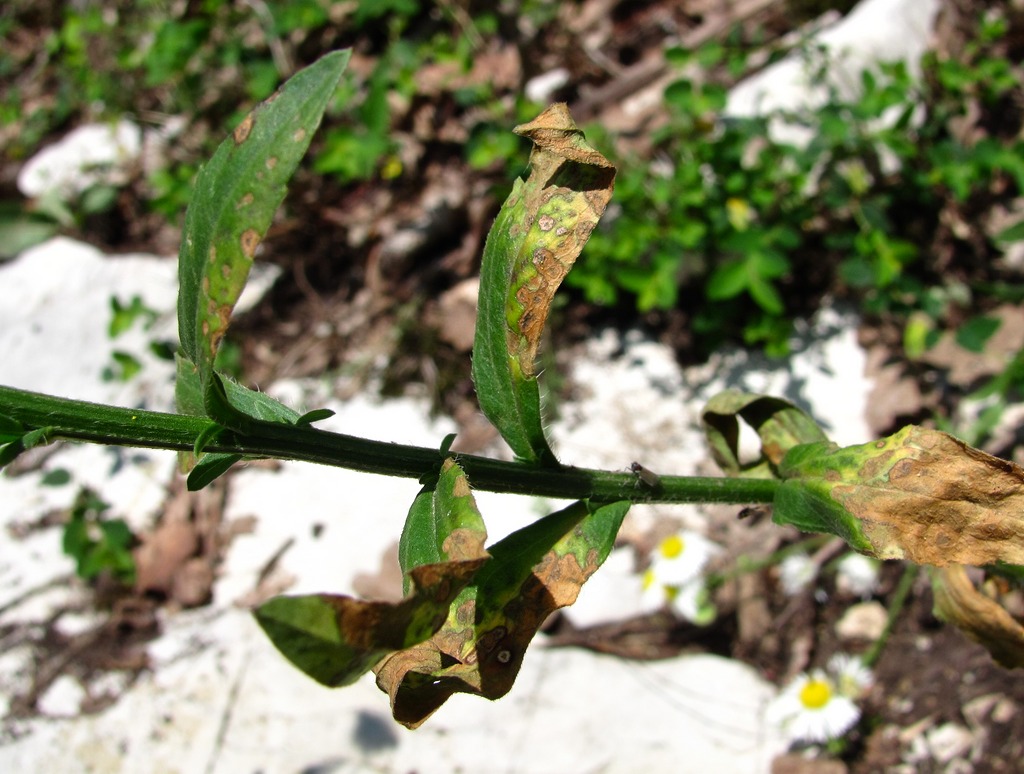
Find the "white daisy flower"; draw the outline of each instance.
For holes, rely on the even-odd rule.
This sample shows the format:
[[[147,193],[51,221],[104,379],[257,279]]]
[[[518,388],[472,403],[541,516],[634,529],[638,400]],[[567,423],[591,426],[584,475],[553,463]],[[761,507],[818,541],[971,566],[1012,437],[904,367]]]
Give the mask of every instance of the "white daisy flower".
[[[682,618],[699,626],[707,626],[713,623],[717,616],[717,609],[712,600],[708,589],[703,580],[697,580],[676,589],[670,604],[671,608]]]
[[[701,626],[711,625],[717,616],[717,609],[711,599],[707,588],[701,578],[679,586],[666,584],[658,578],[655,568],[651,567],[642,576],[641,609],[645,612],[652,612],[668,608],[681,618]]]
[[[652,553],[651,560],[651,567],[659,581],[669,586],[680,587],[700,577],[709,560],[722,550],[719,546],[693,530],[682,530],[663,539]]]
[[[785,593],[789,596],[793,596],[799,593],[809,586],[816,578],[818,568],[815,562],[808,556],[802,553],[797,553],[786,557],[778,566],[779,580]]]
[[[860,657],[844,653],[836,653],[831,657],[826,666],[826,670],[834,679],[839,694],[854,700],[859,699],[873,683],[873,674]]]
[[[878,561],[858,553],[849,553],[836,564],[837,576],[837,585],[839,589],[854,596],[865,597],[870,596],[877,589],[879,578],[879,565]]]
[[[851,699],[839,693],[835,684],[822,670],[814,670],[810,673],[802,674],[782,691],[769,707],[767,713],[767,720],[778,727],[792,741],[821,742],[840,737],[856,724],[861,712]]]

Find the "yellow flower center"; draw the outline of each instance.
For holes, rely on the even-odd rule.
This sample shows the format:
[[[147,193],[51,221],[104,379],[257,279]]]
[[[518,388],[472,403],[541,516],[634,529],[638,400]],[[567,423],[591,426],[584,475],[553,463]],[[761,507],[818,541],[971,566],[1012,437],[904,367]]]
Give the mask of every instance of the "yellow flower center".
[[[673,535],[663,540],[659,547],[661,554],[668,559],[673,559],[678,557],[685,551],[685,541],[679,535]]]
[[[825,681],[812,679],[808,681],[806,685],[800,690],[800,701],[806,708],[813,709],[819,709],[825,706],[830,700],[832,696],[832,689],[829,683]]]
[[[649,589],[655,582],[655,572],[651,569],[647,569],[643,575],[642,584],[642,588],[645,590]]]

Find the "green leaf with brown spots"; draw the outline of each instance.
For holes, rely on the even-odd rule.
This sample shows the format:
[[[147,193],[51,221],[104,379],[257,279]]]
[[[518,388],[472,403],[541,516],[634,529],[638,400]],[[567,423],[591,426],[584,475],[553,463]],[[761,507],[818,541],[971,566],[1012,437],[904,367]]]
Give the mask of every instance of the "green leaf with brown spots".
[[[325,594],[274,597],[253,611],[257,621],[277,649],[295,666],[318,682],[329,687],[350,685],[388,653],[413,647],[427,639],[444,623],[453,600],[486,560],[479,560],[427,565],[413,568],[409,574],[413,592],[399,603],[360,600],[341,595]]]
[[[443,462],[436,486],[424,488],[413,502],[400,543],[399,556],[405,582],[405,598],[399,603],[374,602],[327,594],[272,599],[255,611],[258,621],[277,648],[296,666],[322,684],[334,687],[350,684],[390,652],[412,648],[432,636],[448,618],[452,602],[490,559],[485,549],[486,531],[463,472],[451,458]]]
[[[473,376],[481,409],[520,459],[551,464],[556,463],[543,431],[534,361],[554,294],[583,248],[611,198],[615,169],[608,160],[588,144],[564,104],[553,105],[529,123],[515,127],[515,132],[532,140],[535,145],[530,158],[531,172],[528,180],[517,179],[488,235],[482,260],[478,312],[473,353]]]
[[[412,583],[410,573],[415,567],[449,561],[481,558],[487,556],[484,549],[487,533],[482,517],[477,507],[464,472],[451,457],[443,461],[437,482],[419,493],[407,517],[399,544],[399,562],[403,572],[405,592],[408,593]]]
[[[221,395],[215,394],[214,356],[230,322],[232,310],[246,282],[255,253],[285,195],[287,183],[305,153],[350,56],[348,50],[328,54],[287,81],[277,93],[255,108],[223,143],[197,176],[194,195],[186,214],[179,263],[178,321],[180,342],[185,357],[198,369],[206,409],[209,414]]]
[[[600,506],[578,502],[504,538],[489,549],[491,559],[454,601],[447,621],[431,638],[409,649],[390,654],[375,667],[379,687],[390,695],[394,719],[411,728],[419,726],[454,693],[469,693],[495,700],[511,690],[529,644],[550,613],[575,601],[583,583],[599,568],[610,552],[630,503],[621,502]]]
[[[827,441],[826,435],[810,416],[790,402],[774,397],[729,390],[714,396],[705,406],[702,417],[706,437],[713,457],[726,475],[750,478],[777,478],[777,467],[791,448],[801,444]],[[741,419],[756,431],[761,441],[761,453],[757,459],[747,463],[740,462],[739,437]]]
[[[862,445],[841,448],[821,443],[792,448],[778,468],[784,480],[775,499],[774,518],[777,522],[840,535],[861,551],[883,559],[907,559],[919,564],[945,566],[953,564],[982,565],[1003,562],[1014,565],[1024,564],[1024,468],[971,447],[946,433],[910,425],[888,438]]]

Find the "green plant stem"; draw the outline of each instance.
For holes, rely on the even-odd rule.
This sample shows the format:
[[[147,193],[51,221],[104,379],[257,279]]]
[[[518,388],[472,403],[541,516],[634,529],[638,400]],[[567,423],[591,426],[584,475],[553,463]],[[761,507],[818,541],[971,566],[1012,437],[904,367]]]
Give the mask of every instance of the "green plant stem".
[[[678,503],[771,503],[779,482],[772,480],[674,476],[660,476],[657,487],[646,486],[635,473],[596,470],[563,466],[544,467],[520,462],[509,462],[460,453],[456,457],[475,489],[558,498],[615,501]],[[65,439],[112,445],[191,451],[199,437],[213,424],[205,418],[115,407],[56,397],[0,386],[0,413],[20,423],[27,429],[46,428],[47,441]],[[438,449],[377,441],[317,429],[254,420],[244,433],[224,429],[202,450],[236,454],[251,458],[274,458],[305,461],[379,474],[418,479],[436,472],[442,460]]]
[[[865,654],[862,659],[865,666],[870,667],[874,666],[880,656],[895,625],[897,619],[902,610],[908,595],[920,570],[920,565],[908,563],[905,567],[889,605],[887,621],[882,633]]]

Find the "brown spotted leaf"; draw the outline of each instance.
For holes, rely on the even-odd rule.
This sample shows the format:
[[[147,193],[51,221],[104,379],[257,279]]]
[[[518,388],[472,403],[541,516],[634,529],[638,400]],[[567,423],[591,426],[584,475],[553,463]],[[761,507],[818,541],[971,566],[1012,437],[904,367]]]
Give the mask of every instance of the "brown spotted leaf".
[[[232,310],[246,282],[255,253],[285,195],[287,183],[305,153],[348,60],[348,50],[330,53],[291,78],[278,92],[253,110],[222,144],[197,177],[194,195],[187,210],[179,259],[179,283],[178,312],[179,336],[184,357],[195,367],[204,390],[204,403],[209,406],[214,356],[230,322]]]
[[[958,627],[969,637],[984,646],[998,663],[1007,668],[1024,668],[1024,626],[996,601],[977,590],[961,565],[934,570],[931,574],[935,616]]]
[[[828,444],[807,444],[790,450],[779,469],[785,480],[778,493],[789,498],[781,512],[777,495],[775,519],[807,529],[839,533],[826,527],[806,523],[815,509],[833,522],[849,517],[842,528],[855,530],[855,546],[882,559],[906,559],[922,564],[945,566],[953,564],[982,565],[1004,562],[1013,565],[1024,564],[1024,468],[974,449],[946,433],[910,425],[890,437],[864,445],[838,448]]]
[[[368,601],[332,594],[275,597],[257,608],[254,615],[266,634],[282,654],[298,668],[318,682],[329,687],[338,687],[351,684],[368,671],[387,653],[412,647],[430,637],[446,620],[451,603],[487,559],[418,566],[408,573],[412,588],[411,594],[398,603]]]
[[[256,611],[257,620],[278,649],[300,669],[323,684],[333,687],[350,684],[388,653],[412,648],[434,634],[448,618],[452,602],[490,558],[485,549],[486,531],[463,471],[451,457],[443,461],[437,482],[421,490],[410,509],[399,545],[399,558],[404,578],[405,599],[397,604],[359,600],[339,595],[324,594],[273,598]]]
[[[613,166],[603,155],[588,144],[563,102],[552,105],[533,121],[514,127],[514,132],[531,140],[535,144],[530,158],[531,174],[522,189],[522,202],[526,217],[509,225],[509,236],[521,245],[513,264],[511,283],[506,300],[509,348],[527,378],[534,375],[534,362],[544,324],[555,292],[579,255],[610,201],[615,171]]]
[[[611,198],[615,170],[611,163],[587,143],[564,104],[555,104],[531,122],[516,127],[514,131],[535,143],[530,159],[531,173],[527,180],[517,179],[489,234],[484,250],[473,358],[473,376],[482,409],[520,459],[553,463],[554,459],[543,432],[534,361],[550,306],[558,287],[581,252]]]
[[[418,495],[408,513],[399,544],[399,561],[405,577],[405,591],[408,592],[411,582],[409,574],[413,568],[427,564],[481,559],[489,556],[484,548],[486,540],[486,529],[464,472],[453,458],[445,458],[436,483],[423,489]]]
[[[422,723],[455,692],[470,693],[494,700],[506,694],[513,685],[529,643],[551,612],[574,602],[583,583],[597,570],[609,553],[629,504],[622,502],[598,507],[579,502],[512,534],[490,548],[491,559],[453,603],[447,622],[428,640],[410,649],[388,655],[375,669],[378,685],[390,695],[394,719],[413,729]]]

